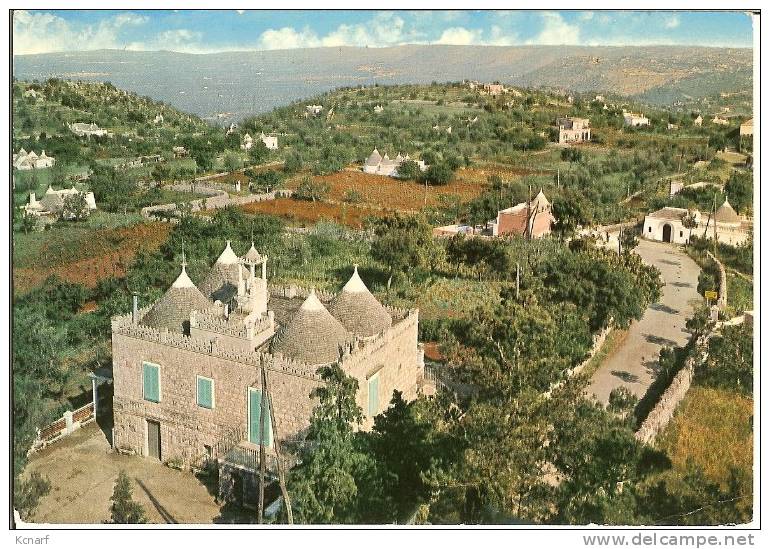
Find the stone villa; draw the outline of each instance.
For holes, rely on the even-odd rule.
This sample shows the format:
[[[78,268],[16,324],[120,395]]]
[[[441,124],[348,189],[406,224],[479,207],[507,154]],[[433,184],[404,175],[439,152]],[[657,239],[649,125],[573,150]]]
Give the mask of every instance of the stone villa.
[[[393,177],[398,177],[398,169],[403,162],[410,160],[409,155],[403,156],[399,153],[396,157],[392,159],[387,154],[381,155],[376,147],[365,161],[363,167],[364,173]],[[423,160],[415,160],[418,166],[421,171],[426,171],[428,167]]]
[[[561,118],[557,119],[558,135],[558,143],[562,144],[586,142],[591,140],[590,120],[586,118],[578,118],[572,117],[570,118]]]
[[[721,243],[737,246],[746,242],[752,233],[753,222],[749,219],[738,215],[727,200],[716,211],[715,216],[695,210],[689,211],[683,208],[665,207],[649,214],[645,217],[642,235],[644,239],[681,244],[687,244],[693,235],[701,238],[714,239],[714,224],[716,220],[717,240]],[[688,215],[692,215],[695,225],[692,229],[684,226],[684,220]]]
[[[741,124],[739,130],[739,136],[753,136],[753,118],[751,118],[742,123]]]
[[[384,307],[368,290],[354,265],[352,276],[337,295],[286,287],[268,287],[266,264],[268,259],[253,247],[239,258],[229,243],[197,287],[187,274],[184,259],[179,276],[161,298],[146,308],[139,308],[135,300],[133,313],[112,318],[114,397],[114,447],[120,451],[193,466],[216,462],[220,471],[220,496],[225,499],[247,493],[245,485],[255,486],[260,442],[272,449],[277,436],[283,452],[289,453],[303,442],[315,401],[308,395],[322,383],[318,367],[335,363],[358,381],[357,400],[366,417],[363,429],[371,428],[374,416],[386,409],[395,389],[403,392],[405,399],[414,399],[423,378],[423,354],[417,340],[419,311]],[[260,414],[264,371],[273,409],[265,419],[265,430],[260,438]],[[267,462],[273,473],[276,461]]]

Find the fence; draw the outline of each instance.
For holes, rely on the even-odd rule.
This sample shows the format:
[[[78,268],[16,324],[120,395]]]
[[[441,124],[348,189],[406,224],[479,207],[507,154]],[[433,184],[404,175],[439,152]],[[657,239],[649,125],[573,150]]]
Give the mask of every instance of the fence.
[[[94,407],[94,403],[90,402],[84,406],[73,411],[65,411],[62,417],[38,430],[38,434],[29,451],[28,454],[38,451],[42,449],[75,431],[81,427],[95,420]]]

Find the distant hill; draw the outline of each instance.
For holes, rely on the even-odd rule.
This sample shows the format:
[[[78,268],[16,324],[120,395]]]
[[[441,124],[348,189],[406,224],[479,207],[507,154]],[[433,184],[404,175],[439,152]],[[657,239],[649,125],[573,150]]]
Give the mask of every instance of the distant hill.
[[[641,47],[519,46],[507,47],[409,45],[387,48],[356,48],[350,47],[218,53],[201,55],[161,52],[102,51],[15,56],[13,61],[15,78],[30,80],[56,76],[75,79],[109,81],[120,87],[170,103],[186,111],[221,120],[237,119],[342,86],[456,81],[466,79],[503,82],[521,86],[557,88],[579,92],[598,91],[625,95],[660,104],[673,102],[703,91],[703,95],[744,90],[752,78],[752,51],[747,49],[670,46]]]

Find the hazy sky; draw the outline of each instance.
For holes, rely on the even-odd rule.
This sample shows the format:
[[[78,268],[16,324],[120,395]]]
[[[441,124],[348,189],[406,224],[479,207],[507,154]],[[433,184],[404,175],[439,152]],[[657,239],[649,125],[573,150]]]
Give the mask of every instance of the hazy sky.
[[[740,47],[752,47],[752,24],[749,16],[739,12],[528,11],[269,11],[247,10],[198,11],[172,10],[148,11],[33,11],[14,11],[13,28],[14,53],[21,54],[102,49],[165,50],[192,53],[206,53],[219,51],[285,49],[341,45],[379,47],[411,43],[434,44],[519,45],[531,44],[572,45],[630,45],[673,44]]]

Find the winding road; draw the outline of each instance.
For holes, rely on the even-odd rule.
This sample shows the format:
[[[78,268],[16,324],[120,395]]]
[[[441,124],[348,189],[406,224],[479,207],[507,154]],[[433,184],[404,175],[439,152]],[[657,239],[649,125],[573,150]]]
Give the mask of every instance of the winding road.
[[[697,292],[698,276],[701,268],[682,250],[674,245],[640,239],[639,244],[635,250],[642,258],[645,263],[658,268],[665,283],[660,301],[649,306],[641,320],[633,322],[626,337],[617,349],[599,367],[592,377],[589,389],[603,405],[608,402],[610,392],[617,387],[625,387],[640,399],[646,392],[657,373],[659,352],[663,346],[682,346],[691,337],[684,324],[702,298]]]

